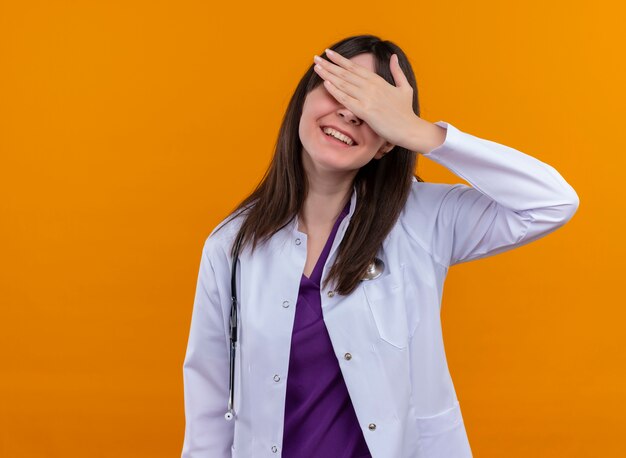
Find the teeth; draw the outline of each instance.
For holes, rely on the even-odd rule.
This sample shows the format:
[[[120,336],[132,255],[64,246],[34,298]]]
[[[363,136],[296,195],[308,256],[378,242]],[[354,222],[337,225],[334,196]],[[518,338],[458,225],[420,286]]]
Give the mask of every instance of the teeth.
[[[349,145],[350,146],[352,146],[354,142],[351,138],[329,127],[323,127],[323,132],[328,135],[332,136]]]

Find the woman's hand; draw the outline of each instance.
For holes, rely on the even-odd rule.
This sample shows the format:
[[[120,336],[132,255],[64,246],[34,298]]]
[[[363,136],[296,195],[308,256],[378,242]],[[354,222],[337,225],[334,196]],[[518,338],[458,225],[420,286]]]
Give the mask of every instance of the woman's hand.
[[[430,123],[419,118],[412,109],[413,89],[401,69],[396,54],[393,54],[390,60],[390,68],[396,86],[390,84],[379,75],[326,48],[326,54],[332,63],[315,55],[314,60],[317,64],[314,68],[318,75],[323,79],[325,87],[336,100],[350,110],[359,118],[363,120],[380,136],[389,143],[418,152],[416,138],[423,137],[420,131],[428,131]]]

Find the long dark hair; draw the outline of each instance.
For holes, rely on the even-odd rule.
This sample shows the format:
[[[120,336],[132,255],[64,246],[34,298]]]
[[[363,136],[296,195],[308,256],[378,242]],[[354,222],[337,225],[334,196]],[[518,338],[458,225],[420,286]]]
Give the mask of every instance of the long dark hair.
[[[345,235],[338,249],[337,257],[322,288],[331,280],[336,280],[335,293],[346,295],[353,291],[377,253],[385,238],[396,222],[407,200],[414,176],[418,181],[424,181],[414,173],[417,163],[417,153],[396,145],[391,153],[371,161],[359,169],[353,181],[357,194],[357,203]],[[302,160],[302,144],[299,137],[299,124],[305,99],[308,93],[322,83],[323,79],[314,71],[312,64],[301,79],[289,103],[282,121],[272,161],[264,176],[253,192],[235,207],[230,217],[217,230],[242,213],[244,218],[231,249],[231,257],[235,252],[235,245],[240,241],[242,249],[251,242],[253,253],[258,243],[264,243],[293,220],[300,212],[307,195],[307,179]],[[393,76],[389,68],[390,56],[395,53],[403,72],[413,89],[413,111],[419,116],[418,90],[413,70],[404,52],[395,44],[373,35],[359,35],[346,38],[328,48],[348,58],[364,53],[371,53],[374,57],[376,73],[391,84],[395,85]],[[324,52],[320,57],[329,60]]]

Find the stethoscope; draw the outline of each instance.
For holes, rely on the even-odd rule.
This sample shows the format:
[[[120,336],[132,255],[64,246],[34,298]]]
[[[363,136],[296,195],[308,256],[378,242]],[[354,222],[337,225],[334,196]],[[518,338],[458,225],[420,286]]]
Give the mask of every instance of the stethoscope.
[[[238,336],[237,325],[237,301],[236,278],[236,269],[241,243],[241,236],[239,236],[236,242],[235,250],[232,259],[231,290],[231,296],[232,300],[230,318],[230,355],[229,388],[229,394],[228,409],[225,415],[225,419],[229,421],[233,419],[234,393],[235,357],[236,345]],[[377,278],[383,273],[385,266],[382,260],[376,257],[372,263],[368,267],[362,279],[363,280],[371,280]]]

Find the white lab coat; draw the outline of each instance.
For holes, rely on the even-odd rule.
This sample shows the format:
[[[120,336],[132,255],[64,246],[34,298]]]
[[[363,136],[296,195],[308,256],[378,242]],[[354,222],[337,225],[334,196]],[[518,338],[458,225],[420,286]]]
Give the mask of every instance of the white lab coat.
[[[465,133],[443,120],[435,123],[447,129],[445,143],[423,155],[442,165],[472,185],[414,182],[405,208],[377,255],[386,264],[382,276],[362,283],[348,297],[332,293],[332,284],[320,294],[323,317],[364,437],[373,458],[463,458],[472,456],[459,404],[447,365],[440,320],[441,293],[449,266],[501,253],[541,238],[565,224],[577,210],[579,202],[576,192],[552,166],[510,147]],[[241,253],[236,276],[239,299],[239,341],[236,355],[235,420],[225,421],[229,392],[229,335],[231,260],[228,250],[241,222],[240,217],[206,239],[201,258],[187,350],[183,366],[186,425],[182,458],[281,457],[284,413],[291,337],[300,282],[306,260],[307,234],[298,231],[297,217],[250,257],[248,249]],[[321,276],[325,280],[356,207],[356,192],[353,187],[349,213],[341,223]]]

